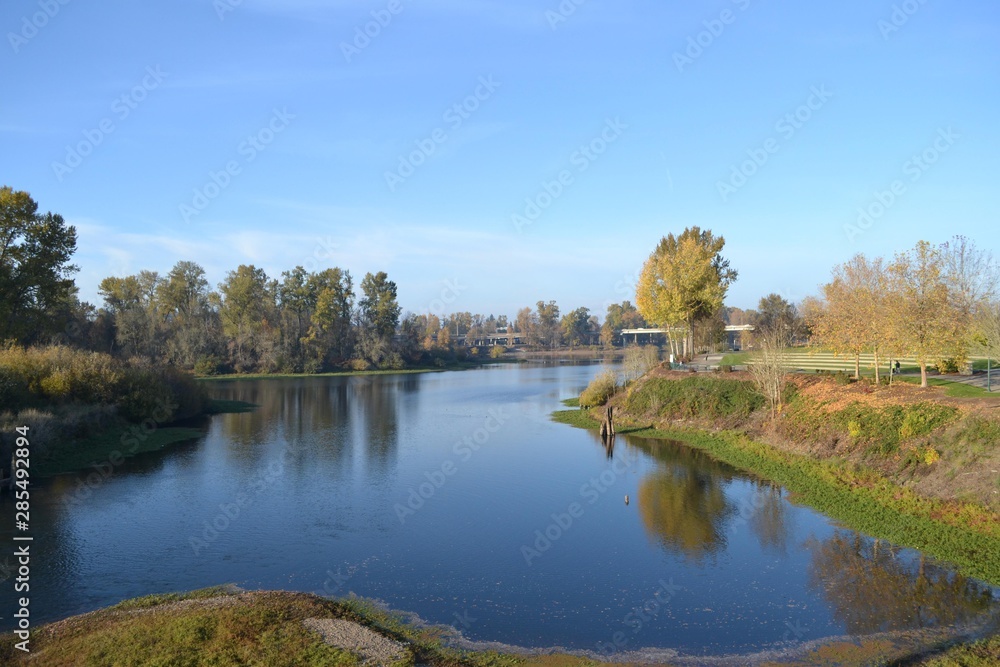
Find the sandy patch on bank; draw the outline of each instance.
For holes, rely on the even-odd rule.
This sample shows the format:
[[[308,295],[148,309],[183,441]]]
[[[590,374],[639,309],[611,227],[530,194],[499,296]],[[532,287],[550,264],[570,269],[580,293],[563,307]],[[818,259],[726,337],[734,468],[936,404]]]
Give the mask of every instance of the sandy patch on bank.
[[[403,658],[405,654],[405,645],[401,643],[387,638],[355,622],[341,619],[319,618],[303,619],[303,625],[308,629],[319,633],[327,644],[350,651],[360,656],[365,664],[385,667]]]

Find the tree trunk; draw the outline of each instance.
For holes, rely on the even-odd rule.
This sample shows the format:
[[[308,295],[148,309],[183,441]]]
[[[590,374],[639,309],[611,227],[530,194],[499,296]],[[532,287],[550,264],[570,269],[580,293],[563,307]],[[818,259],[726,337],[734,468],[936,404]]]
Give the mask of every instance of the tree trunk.
[[[606,415],[600,429],[600,433],[602,438],[614,436],[615,432],[613,422],[613,406],[606,406]]]
[[[922,361],[920,362],[921,380],[921,388],[927,388],[928,384],[927,373],[927,367],[926,362]]]
[[[875,382],[876,386],[879,385],[880,379],[880,373],[879,360],[878,349],[877,347],[873,349],[874,356],[875,378]]]
[[[856,352],[855,357],[855,379],[860,381],[860,354]]]

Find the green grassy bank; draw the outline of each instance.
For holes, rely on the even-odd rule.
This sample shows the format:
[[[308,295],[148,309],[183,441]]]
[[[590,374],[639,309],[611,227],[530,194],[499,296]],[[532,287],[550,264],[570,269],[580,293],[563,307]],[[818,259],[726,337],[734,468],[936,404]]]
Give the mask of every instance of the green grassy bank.
[[[375,603],[357,598],[333,599],[302,593],[275,591],[244,592],[228,585],[181,594],[152,595],[124,601],[111,607],[43,626],[31,632],[29,654],[14,648],[21,639],[9,633],[0,636],[0,664],[57,667],[76,665],[114,665],[118,667],[137,667],[146,665],[300,667],[359,667],[364,664],[397,667],[587,667],[635,664],[604,662],[595,657],[555,651],[474,651],[455,648],[453,629],[408,622],[407,616],[386,610]],[[876,636],[852,642],[834,639],[783,657],[754,658],[753,664],[774,667],[826,664],[843,666],[896,665],[925,665],[937,667],[983,667],[997,664],[1000,642],[995,638],[955,646],[946,640],[917,647],[908,639]],[[316,621],[347,623],[356,637],[367,634],[367,640],[353,644],[320,634]],[[389,640],[392,652],[373,660],[371,644]],[[650,662],[640,663],[670,666],[671,662]],[[695,665],[689,657],[679,664]]]
[[[901,545],[912,547],[951,563],[964,573],[1000,586],[1000,523],[996,511],[980,503],[927,497],[898,480],[944,464],[966,469],[976,462],[973,442],[978,442],[983,456],[995,454],[1000,424],[972,415],[963,415],[957,408],[929,400],[902,405],[869,405],[832,395],[844,405],[838,409],[791,390],[792,397],[776,424],[764,424],[766,408],[748,381],[705,375],[682,377],[648,377],[613,398],[619,433],[664,440],[676,440],[706,452],[717,459],[787,488],[796,500],[813,507],[852,528]],[[585,410],[556,411],[554,420],[579,427],[597,429],[600,423]],[[800,438],[836,439],[837,446],[825,449],[820,444],[794,451],[779,444]],[[965,453],[966,459],[954,458],[951,447]],[[897,471],[895,481],[879,466]]]

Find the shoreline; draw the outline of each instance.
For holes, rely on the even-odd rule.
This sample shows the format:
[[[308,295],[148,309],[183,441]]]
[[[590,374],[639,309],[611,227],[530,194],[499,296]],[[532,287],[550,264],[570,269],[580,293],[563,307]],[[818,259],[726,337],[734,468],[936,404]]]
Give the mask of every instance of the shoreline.
[[[0,656],[8,664],[28,664],[44,658],[47,664],[74,664],[82,658],[118,659],[133,665],[136,653],[127,641],[140,635],[147,638],[138,655],[150,650],[176,657],[212,652],[216,659],[240,650],[283,655],[282,664],[349,665],[376,646],[388,642],[399,652],[391,659],[371,661],[378,665],[445,667],[555,667],[574,665],[660,665],[676,667],[785,666],[808,664],[866,665],[871,664],[931,664],[926,660],[978,650],[991,659],[1000,648],[996,633],[998,620],[995,616],[976,625],[881,632],[864,636],[839,635],[798,642],[780,642],[741,653],[694,655],[663,647],[645,647],[605,654],[592,650],[561,647],[525,647],[497,642],[468,640],[453,626],[428,623],[415,613],[395,610],[380,601],[357,597],[333,598],[295,591],[247,591],[230,584],[183,593],[161,594],[125,600],[117,604],[45,624],[31,631],[32,655],[13,650],[12,632],[3,633]],[[350,637],[329,638],[318,628],[326,623],[348,628]],[[178,632],[178,628],[226,628],[227,635],[221,644],[211,633]],[[312,662],[319,653],[324,660]]]
[[[194,376],[195,381],[204,382],[245,380],[276,379],[326,378],[333,377],[352,377],[436,373],[473,370],[493,365],[522,363],[520,359],[508,358],[506,359],[492,359],[472,362],[452,364],[440,367],[420,367],[396,369],[376,369],[356,371],[350,370],[319,373],[260,373],[240,374],[236,373],[220,375],[202,376]]]
[[[820,457],[780,448],[739,429],[691,427],[640,422],[612,399],[617,408],[615,414],[618,435],[649,439],[660,445],[674,441],[701,451],[743,472],[782,486],[790,492],[793,499],[816,510],[854,530],[920,551],[949,564],[963,574],[982,581],[995,588],[1000,586],[1000,525],[985,520],[994,511],[978,503],[926,497],[881,475],[872,469],[856,466],[844,459]],[[596,408],[584,410],[577,408],[553,411],[553,421],[596,432],[602,424],[595,416]],[[578,399],[562,401],[568,407],[578,406]],[[642,392],[641,384],[629,391]]]
[[[141,455],[164,450],[169,447],[197,439],[204,434],[204,427],[196,423],[220,414],[237,414],[250,412],[258,406],[240,401],[210,399],[206,411],[177,421],[161,424],[155,421],[150,429],[144,424],[120,422],[89,436],[67,442],[69,446],[38,461],[36,467],[37,477],[46,479],[61,475],[87,472],[94,468],[100,473],[107,468],[113,470],[125,462]]]

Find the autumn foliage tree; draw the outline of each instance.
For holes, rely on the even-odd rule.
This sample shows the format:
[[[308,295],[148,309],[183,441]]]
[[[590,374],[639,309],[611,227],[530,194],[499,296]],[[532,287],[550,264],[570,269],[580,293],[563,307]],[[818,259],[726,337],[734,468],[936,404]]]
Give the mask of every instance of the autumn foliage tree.
[[[922,240],[911,251],[897,255],[889,269],[889,312],[894,328],[895,343],[902,352],[915,358],[920,368],[922,387],[927,387],[927,367],[949,359],[964,361],[967,354],[969,320],[968,313],[959,305],[947,278],[941,250]]]
[[[693,332],[695,321],[711,316],[720,310],[729,285],[737,279],[737,273],[721,255],[725,240],[697,227],[689,227],[676,238],[672,233],[663,238],[643,266],[637,288],[636,301],[639,312],[647,322],[667,330],[672,353],[686,357],[693,354]],[[681,350],[674,329],[683,331],[683,350]]]
[[[880,370],[880,356],[895,345],[896,324],[889,307],[891,300],[889,274],[882,258],[870,259],[859,253],[849,261],[834,268],[832,281],[822,287],[823,300],[817,309],[810,306],[810,325],[815,339],[838,353],[851,355],[854,360],[856,378],[860,378],[860,356],[869,350],[874,353],[875,375],[878,382]]]
[[[991,268],[990,262],[978,261],[981,257],[970,244],[960,238],[957,246],[946,244],[937,247],[923,240],[909,251],[898,254],[888,265],[880,258],[871,260],[860,254],[834,270],[833,280],[822,288],[823,300],[817,304],[810,304],[810,323],[815,340],[839,352],[854,356],[856,376],[860,376],[860,356],[868,351],[874,355],[875,377],[879,379],[880,360],[889,355],[913,357],[921,370],[921,386],[927,387],[927,370],[929,366],[941,366],[946,362],[960,364],[966,360],[972,343],[973,321],[985,295],[992,294],[991,282],[978,275]],[[975,276],[969,275],[971,266],[977,267]]]

